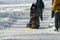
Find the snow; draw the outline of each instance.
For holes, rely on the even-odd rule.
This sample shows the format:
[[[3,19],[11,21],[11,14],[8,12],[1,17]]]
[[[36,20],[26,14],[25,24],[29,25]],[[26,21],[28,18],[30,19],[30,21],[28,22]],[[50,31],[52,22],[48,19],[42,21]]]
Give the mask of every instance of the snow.
[[[60,36],[58,36],[60,33],[60,32],[56,32],[52,31],[49,29],[40,29],[36,30],[38,29],[34,29],[22,28],[9,28],[11,29],[7,28],[9,29],[1,30],[0,36],[1,34],[1,38],[0,39],[4,40],[2,39],[6,40],[10,40],[8,39],[13,40],[13,39],[16,40],[21,40],[19,39],[24,40],[41,40],[39,39],[44,40],[54,40],[58,39],[59,40],[60,38],[59,39]],[[12,32],[12,30],[13,30],[13,31]],[[4,33],[4,34],[3,35],[3,33]],[[41,38],[41,36],[42,36],[42,37]],[[57,36],[57,37],[56,38],[56,36]]]
[[[60,32],[53,31],[56,28],[54,27],[54,18],[51,18],[51,0],[48,1],[48,0],[43,0],[45,4],[45,8],[43,13],[43,21],[40,20],[40,28],[39,29],[29,29],[29,28],[26,28],[26,26],[29,21],[29,19],[30,17],[29,17],[30,10],[29,9],[30,9],[30,7],[33,2],[35,2],[36,0],[30,0],[28,1],[28,0],[16,0],[19,1],[18,4],[16,2],[12,0],[12,2],[11,2],[11,0],[4,0],[4,1],[3,0],[0,0],[0,1],[2,1],[6,3],[7,2],[8,4],[0,4],[0,40],[59,40],[60,39]],[[10,1],[9,3],[7,1]],[[9,3],[12,3],[12,4],[9,4]],[[19,2],[21,2],[21,4]],[[14,2],[14,3],[13,2]],[[14,3],[15,3],[15,4]],[[60,30],[59,31],[60,31]]]

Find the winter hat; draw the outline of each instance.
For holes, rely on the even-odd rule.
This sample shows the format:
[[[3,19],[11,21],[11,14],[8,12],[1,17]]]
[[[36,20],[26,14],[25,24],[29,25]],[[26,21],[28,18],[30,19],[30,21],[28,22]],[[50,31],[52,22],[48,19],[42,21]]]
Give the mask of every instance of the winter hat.
[[[32,10],[32,7],[35,7],[36,10],[37,6],[33,3],[31,7]]]
[[[34,4],[32,4],[32,7],[36,7],[36,5]]]

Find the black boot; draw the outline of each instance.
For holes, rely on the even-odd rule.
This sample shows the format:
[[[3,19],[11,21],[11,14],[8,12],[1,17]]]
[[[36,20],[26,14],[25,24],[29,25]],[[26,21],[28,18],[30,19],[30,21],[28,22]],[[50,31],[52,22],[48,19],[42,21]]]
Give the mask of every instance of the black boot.
[[[31,24],[29,22],[26,27],[26,28],[30,28],[31,26]]]
[[[58,31],[58,29],[53,30],[56,31]]]
[[[36,29],[39,29],[40,25],[36,25]]]
[[[56,30],[58,31],[58,27]]]

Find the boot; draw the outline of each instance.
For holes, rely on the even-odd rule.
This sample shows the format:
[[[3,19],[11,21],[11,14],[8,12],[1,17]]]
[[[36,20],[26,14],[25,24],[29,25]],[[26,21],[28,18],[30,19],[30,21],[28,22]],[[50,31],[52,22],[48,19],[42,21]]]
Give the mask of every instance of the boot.
[[[36,29],[39,29],[40,25],[36,25]]]
[[[31,24],[27,24],[26,28],[30,28],[31,26]]]
[[[58,31],[58,29],[53,30],[56,31]]]

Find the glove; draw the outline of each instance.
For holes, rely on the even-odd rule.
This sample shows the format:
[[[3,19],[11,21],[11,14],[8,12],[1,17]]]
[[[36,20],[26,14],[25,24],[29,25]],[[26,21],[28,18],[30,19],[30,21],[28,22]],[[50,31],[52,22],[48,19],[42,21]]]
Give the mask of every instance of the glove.
[[[56,12],[52,11],[51,18],[53,18],[55,13]]]

